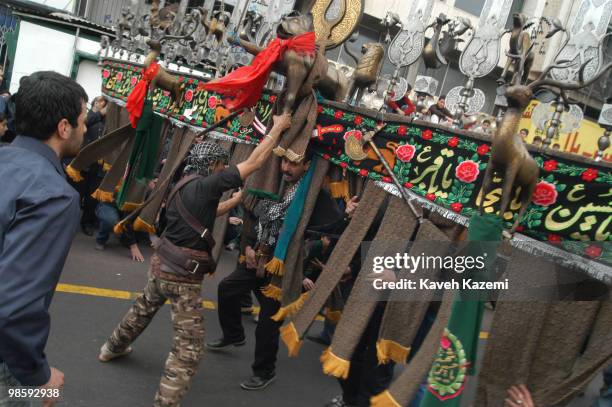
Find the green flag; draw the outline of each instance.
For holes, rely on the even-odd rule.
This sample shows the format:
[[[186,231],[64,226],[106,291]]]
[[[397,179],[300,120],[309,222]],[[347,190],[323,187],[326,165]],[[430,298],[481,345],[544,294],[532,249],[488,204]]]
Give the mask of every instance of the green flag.
[[[427,391],[419,407],[452,407],[459,406],[468,376],[473,375],[482,317],[484,308],[483,296],[474,297],[473,292],[460,291],[455,298],[450,319],[440,343],[440,348],[427,378]],[[471,219],[468,231],[468,246],[461,252],[461,256],[484,256],[484,267],[478,273],[485,277],[495,261],[495,254],[500,241],[503,229],[501,217],[493,215],[474,215]]]

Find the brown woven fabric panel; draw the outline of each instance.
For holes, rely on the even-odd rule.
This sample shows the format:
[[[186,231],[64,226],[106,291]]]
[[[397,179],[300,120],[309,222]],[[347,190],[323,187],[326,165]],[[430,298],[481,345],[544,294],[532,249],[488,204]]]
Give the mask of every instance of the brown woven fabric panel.
[[[279,186],[281,178],[280,168],[281,158],[275,155],[271,155],[269,159],[264,163],[263,167],[250,176],[245,186],[246,192],[250,190],[262,191],[269,194],[277,195],[279,191]],[[249,207],[248,201],[244,204]]]
[[[372,223],[387,193],[373,183],[368,183],[359,205],[351,221],[339,240],[308,298],[303,307],[293,320],[298,336],[302,338],[340,280],[344,272],[355,254]]]
[[[380,330],[380,339],[392,341],[406,348],[410,348],[431,300],[435,292],[430,290],[423,292],[416,292],[412,294],[412,298],[408,298],[407,292],[402,290],[396,290],[391,295],[384,314]],[[446,234],[428,220],[424,220],[420,226],[416,238],[411,247],[410,254],[417,256],[423,253],[428,256],[444,256],[448,253],[450,242]],[[413,274],[408,270],[401,270],[398,274],[398,279],[417,280],[426,277],[434,281],[439,280],[440,268],[424,270],[416,270]]]
[[[425,377],[429,371],[440,346],[440,340],[447,325],[451,314],[453,302],[454,292],[450,290],[446,290],[436,319],[419,350],[411,361],[396,380],[390,385],[389,392],[395,401],[402,406],[408,406]],[[475,405],[480,407],[479,403]]]
[[[304,205],[302,215],[290,243],[285,260],[285,272],[282,278],[282,285],[283,295],[281,305],[284,306],[294,301],[300,296],[303,277],[303,253],[304,233],[309,222],[324,180],[329,168],[329,161],[317,158],[315,168],[311,183]]]
[[[88,169],[91,165],[101,159],[110,155],[121,148],[126,142],[128,140],[135,137],[135,130],[130,125],[126,125],[112,132],[108,133],[104,136],[84,147],[72,161],[69,166],[79,171]],[[110,163],[113,161],[105,161]]]
[[[133,147],[135,142],[136,137],[130,137],[124,146],[110,169],[106,174],[98,189],[104,192],[109,193],[114,195],[116,187],[122,179]]]
[[[335,331],[331,347],[333,354],[339,358],[348,361],[351,357],[364,331],[377,304],[375,293],[372,287],[372,283],[368,280],[368,275],[372,272],[373,256],[392,256],[398,253],[403,253],[418,224],[417,220],[402,199],[392,196],[379,229],[374,240],[371,244],[348,300],[339,323]]]

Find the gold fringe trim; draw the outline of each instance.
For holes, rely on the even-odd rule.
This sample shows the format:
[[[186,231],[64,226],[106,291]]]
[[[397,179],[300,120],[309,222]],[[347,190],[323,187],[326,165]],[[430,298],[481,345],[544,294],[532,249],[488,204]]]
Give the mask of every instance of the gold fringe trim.
[[[123,234],[126,230],[125,223],[124,221],[119,221],[113,228],[113,232],[118,235],[119,235]]]
[[[93,192],[91,196],[95,199],[101,202],[113,202],[114,198],[114,194],[112,192],[104,191],[100,189],[95,189],[97,190]]]
[[[327,308],[325,315],[326,318],[331,322],[335,324],[337,324],[339,321],[341,317],[342,313],[341,311],[336,311],[332,310],[329,308]]]
[[[350,199],[349,194],[349,186],[347,180],[332,182],[329,183],[329,189],[331,194],[334,199],[342,198],[346,200]]]
[[[378,360],[380,364],[387,364],[391,360],[397,363],[405,364],[410,351],[410,347],[405,347],[396,342],[392,340],[384,339],[380,339],[376,344],[377,354]]]
[[[286,151],[283,147],[279,146],[277,146],[272,150],[274,154],[280,157],[282,157],[284,156]]]
[[[103,165],[103,170],[104,172],[108,172],[111,168],[112,165],[110,163],[104,162]]]
[[[300,339],[294,324],[292,322],[280,328],[280,335],[282,340],[288,348],[288,357],[297,357],[303,342]]]
[[[298,154],[290,149],[289,149],[285,151],[284,156],[286,158],[290,161],[296,163],[296,162],[300,162],[303,160],[304,156],[303,154]]]
[[[156,231],[154,226],[146,222],[145,222],[139,215],[134,222],[133,227],[134,230],[137,231],[145,232],[150,234],[154,234]]]
[[[285,319],[293,316],[298,313],[303,306],[309,294],[308,292],[303,292],[297,300],[284,307],[281,307],[277,313],[270,318],[273,320],[279,322],[285,320]]]
[[[141,203],[127,202],[125,202],[122,206],[120,210],[126,212],[132,212],[140,208],[142,205]]]
[[[74,168],[70,165],[68,165],[65,170],[67,175],[75,182],[79,182],[84,180],[83,176],[81,175],[80,171]]]
[[[240,255],[238,259],[238,263],[241,264],[245,263],[246,259],[246,256],[244,255]]]
[[[279,276],[283,276],[285,271],[284,264],[283,260],[281,260],[275,257],[273,257],[266,265],[265,267],[267,271],[271,274]]]
[[[401,405],[396,401],[388,390],[385,391],[371,398],[371,402],[370,407],[401,407]]]
[[[332,350],[330,345],[323,353],[320,358],[320,360],[323,366],[323,372],[328,375],[343,379],[347,379],[348,377],[350,366],[350,361],[341,358],[335,355]]]
[[[282,298],[282,289],[272,284],[268,284],[268,285],[262,288],[261,289],[262,294],[267,297],[275,300],[280,302]]]

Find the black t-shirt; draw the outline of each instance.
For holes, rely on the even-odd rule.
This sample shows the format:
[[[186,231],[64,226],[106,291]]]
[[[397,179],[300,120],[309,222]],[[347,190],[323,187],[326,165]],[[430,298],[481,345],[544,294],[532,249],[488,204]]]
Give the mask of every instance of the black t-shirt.
[[[224,192],[231,189],[241,187],[243,183],[236,165],[232,165],[217,173],[190,182],[178,192],[186,209],[206,228],[212,233],[219,201]],[[175,197],[168,207],[166,212],[167,224],[165,231],[165,237],[177,246],[203,251],[207,251],[211,249],[208,245],[181,217],[176,207]]]

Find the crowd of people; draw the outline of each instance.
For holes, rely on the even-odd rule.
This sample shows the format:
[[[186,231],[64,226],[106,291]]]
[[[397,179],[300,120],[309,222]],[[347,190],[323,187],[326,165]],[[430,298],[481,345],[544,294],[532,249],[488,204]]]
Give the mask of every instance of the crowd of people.
[[[279,311],[279,302],[262,293],[271,280],[265,269],[279,241],[286,216],[313,162],[313,152],[308,149],[301,163],[282,159],[280,166],[284,188],[279,200],[260,199],[251,212],[241,207],[243,182],[267,161],[292,118],[288,115],[273,116],[273,126],[247,159],[237,164],[229,164],[229,152],[213,141],[199,139],[192,148],[165,202],[163,232],[151,239],[154,249],[144,289],[101,347],[98,360],[105,363],[131,354],[134,340],[144,331],[163,304],[171,303],[173,342],[153,404],[157,406],[178,406],[188,389],[204,351],[230,350],[245,344],[246,336],[242,324],[243,309],[250,308],[251,293],[255,294],[260,307],[255,335],[255,347],[251,376],[239,384],[244,390],[259,390],[269,386],[275,377],[281,323],[270,318]],[[80,184],[71,185],[66,181],[63,165],[83,147],[103,136],[108,102],[102,97],[95,98],[88,113],[86,106],[88,98],[82,87],[67,77],[51,72],[37,72],[23,79],[18,92],[13,96],[16,139],[0,149],[0,179],[9,179],[0,198],[0,293],[0,406],[12,406],[5,389],[11,386],[40,386],[44,389],[62,388],[64,381],[63,373],[49,365],[44,350],[49,332],[49,305],[78,225],[86,236],[96,234],[95,249],[104,250],[114,225],[123,215],[115,204],[92,201],[88,198],[104,176],[104,164],[93,164]],[[353,354],[348,378],[339,380],[342,394],[329,401],[328,407],[369,406],[371,397],[387,389],[393,377],[394,363],[380,365],[376,356],[376,342],[384,310],[382,303],[373,314]],[[311,290],[338,239],[359,206],[359,198],[334,199],[324,187],[317,197],[312,216],[306,229],[303,292]],[[211,253],[215,244],[225,244],[230,249],[241,248],[234,270],[218,284],[218,317],[223,336],[205,342],[201,295],[203,277],[215,271],[216,265]],[[341,300],[347,299],[361,265],[361,254],[357,252],[338,286]],[[508,390],[507,407],[534,407],[531,396],[526,386],[514,386]],[[230,233],[223,242],[215,242],[211,234],[215,218],[229,212]],[[436,317],[437,309],[432,304],[417,334],[410,355],[415,354]],[[138,235],[128,228],[122,239],[135,261],[145,261],[138,247]],[[417,110],[408,93],[388,107],[397,113],[414,114]],[[334,333],[334,323],[328,317],[320,333],[307,336],[313,341],[329,344]],[[426,112],[443,120],[453,120],[441,96]],[[606,370],[606,386],[596,407],[610,406],[612,397],[612,370]],[[371,240],[380,224],[385,203],[364,240]],[[410,406],[417,407],[426,387],[424,383]],[[220,201],[224,191],[235,191],[230,199]],[[50,395],[45,405],[52,405],[58,400]]]

